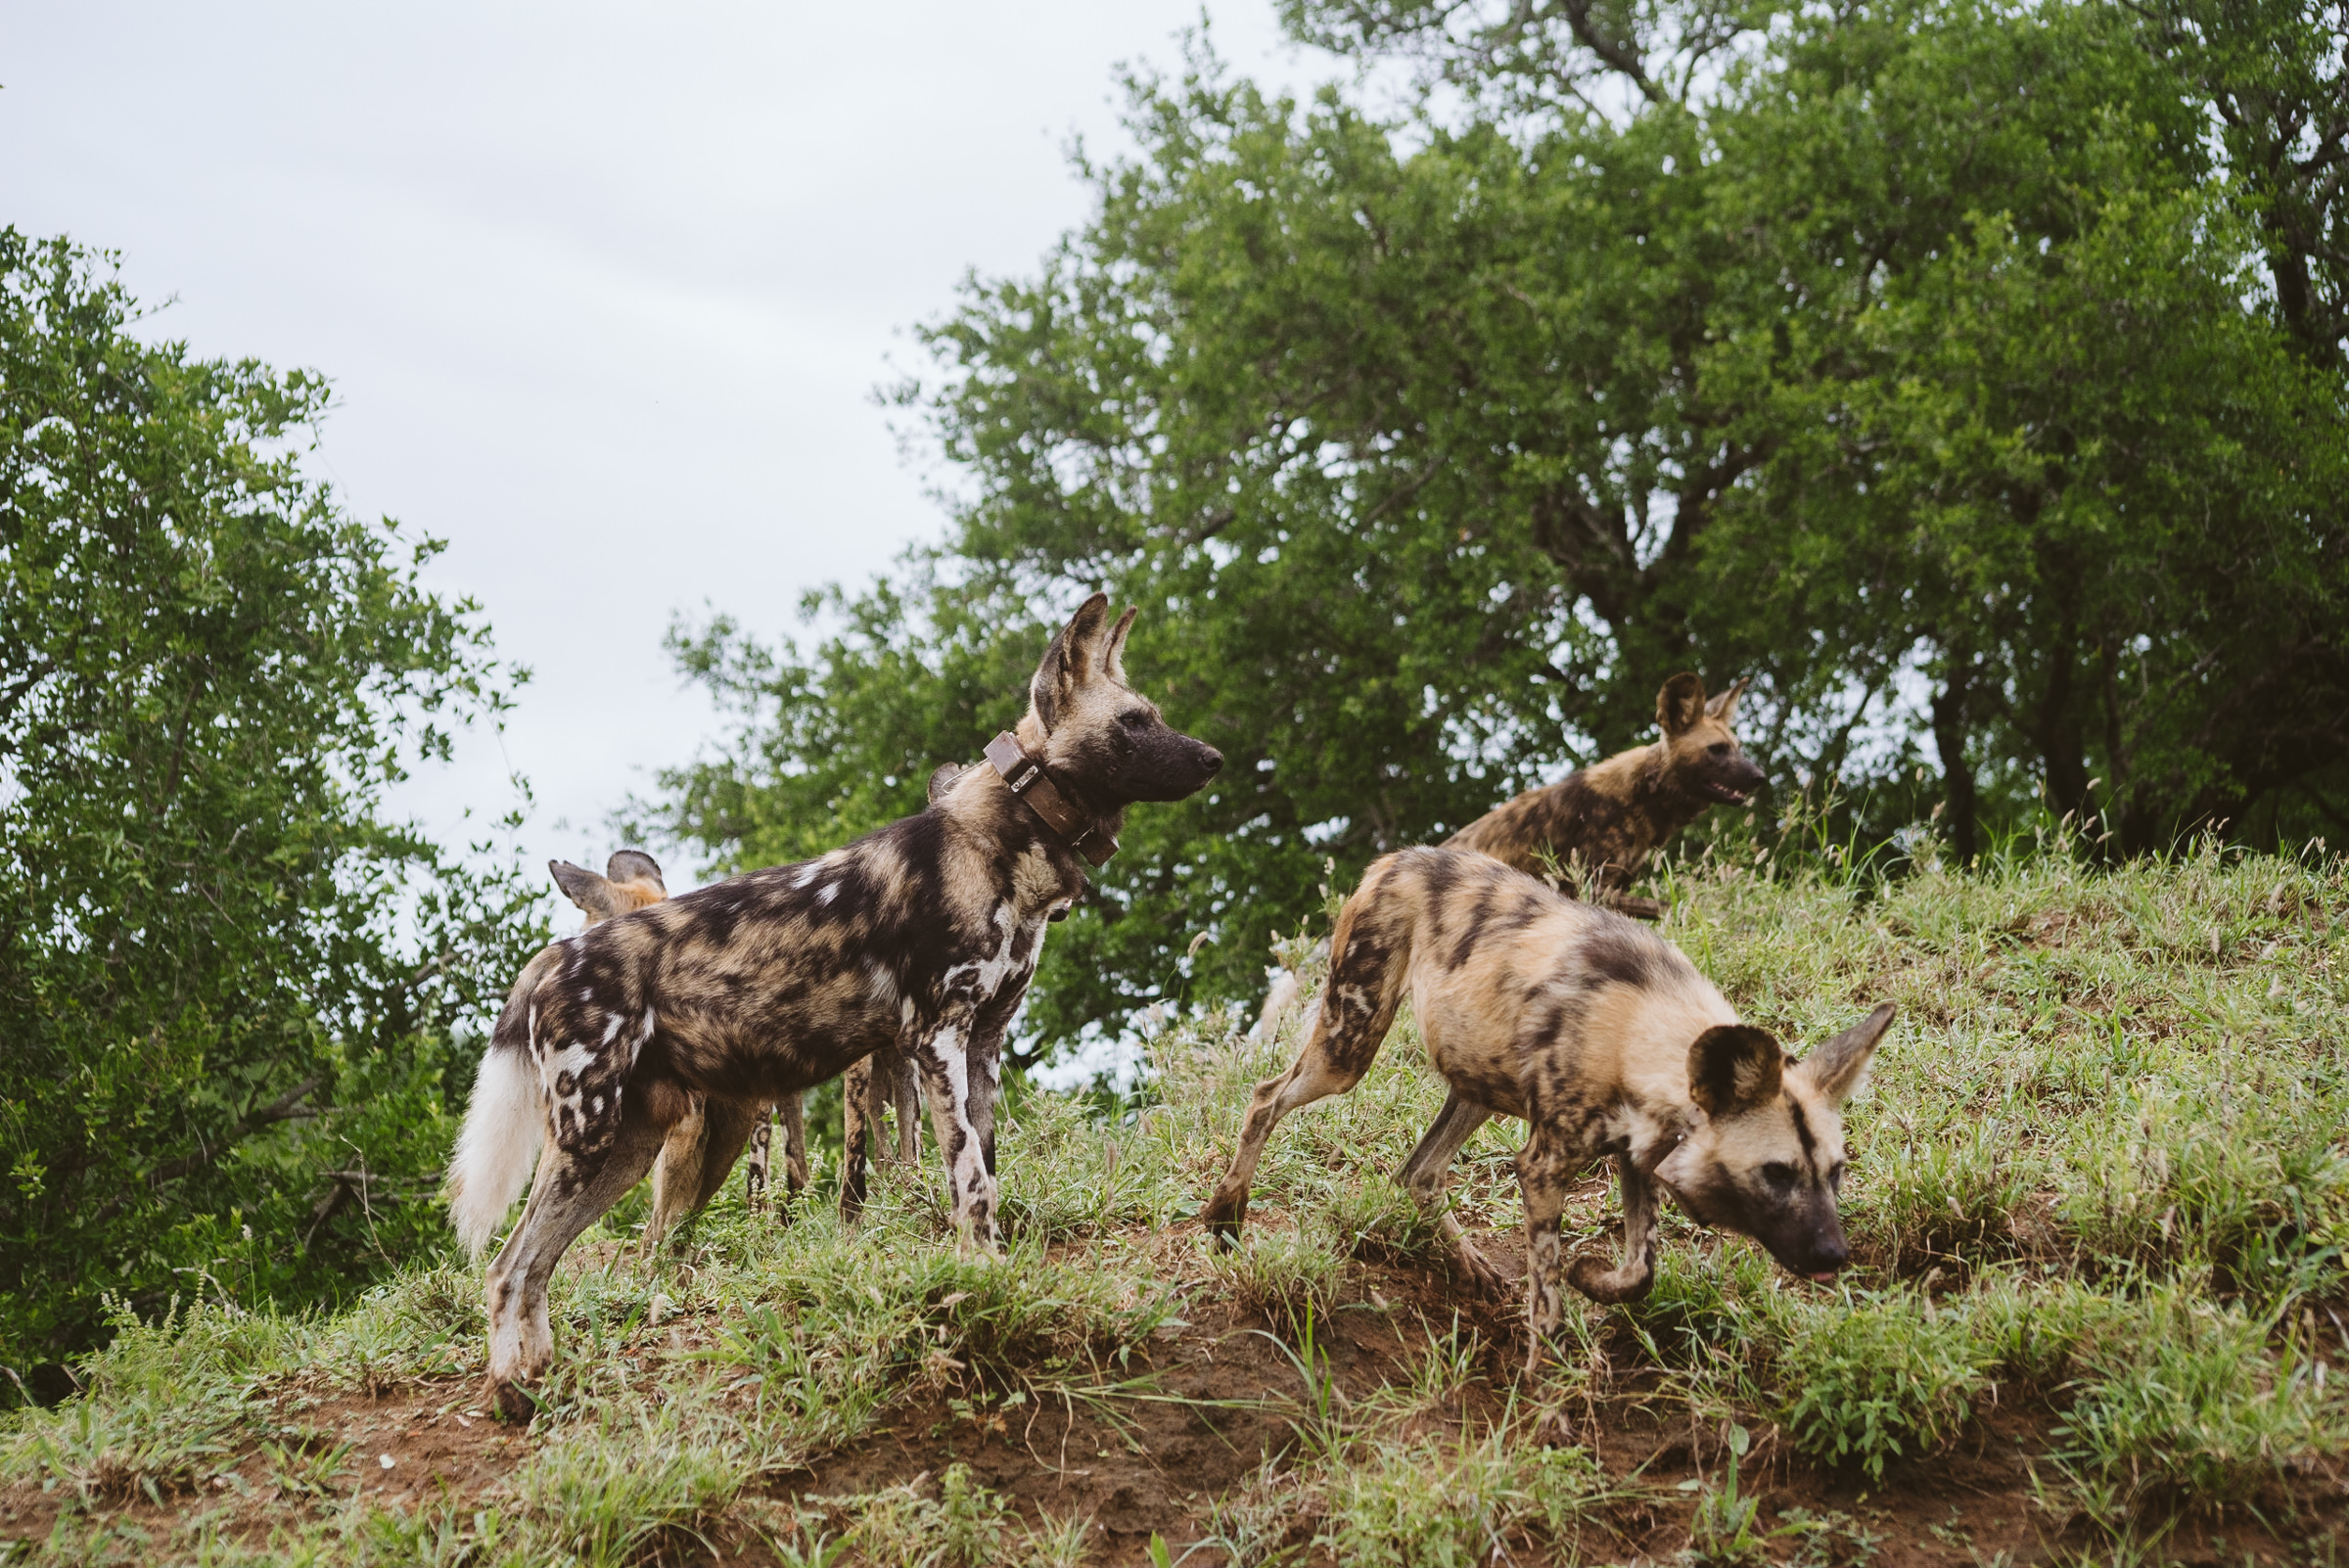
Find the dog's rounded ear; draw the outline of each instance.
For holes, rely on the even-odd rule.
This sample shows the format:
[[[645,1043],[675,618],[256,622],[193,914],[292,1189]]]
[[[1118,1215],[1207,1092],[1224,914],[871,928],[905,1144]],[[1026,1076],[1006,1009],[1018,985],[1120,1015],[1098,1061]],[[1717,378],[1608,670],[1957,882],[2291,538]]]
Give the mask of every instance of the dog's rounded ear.
[[[1709,1027],[1689,1047],[1688,1067],[1691,1098],[1712,1119],[1727,1118],[1770,1102],[1777,1096],[1782,1086],[1783,1053],[1776,1040],[1766,1031],[1746,1024]]]
[[[1666,737],[1679,735],[1698,723],[1705,714],[1705,695],[1701,679],[1695,673],[1683,671],[1671,677],[1660,690],[1657,701],[1657,720]]]
[[[1713,697],[1705,706],[1704,711],[1707,716],[1715,718],[1726,724],[1733,722],[1738,700],[1750,682],[1750,677],[1741,677],[1727,690]]]
[[[549,867],[555,881],[569,899],[588,915],[590,924],[612,917],[617,910],[611,883],[604,877],[586,868],[562,860],[550,860]]]
[[[934,803],[946,793],[964,770],[963,764],[950,761],[940,765],[931,775],[927,787],[927,799]]]
[[[1861,1085],[1875,1051],[1896,1014],[1895,1004],[1884,1001],[1858,1024],[1814,1049],[1796,1069],[1832,1103],[1840,1106]]]
[[[1098,677],[1103,668],[1102,654],[1108,623],[1108,595],[1098,592],[1087,599],[1047,649],[1031,682],[1032,704],[1036,716],[1046,732],[1056,728],[1061,709],[1083,684]]]
[[[1129,606],[1118,620],[1107,640],[1104,658],[1104,669],[1109,677],[1121,685],[1128,684],[1123,665],[1123,655],[1130,628],[1138,613],[1138,606]]]
[[[649,881],[666,893],[662,870],[652,856],[640,851],[623,850],[613,853],[608,862],[606,876],[613,883]]]

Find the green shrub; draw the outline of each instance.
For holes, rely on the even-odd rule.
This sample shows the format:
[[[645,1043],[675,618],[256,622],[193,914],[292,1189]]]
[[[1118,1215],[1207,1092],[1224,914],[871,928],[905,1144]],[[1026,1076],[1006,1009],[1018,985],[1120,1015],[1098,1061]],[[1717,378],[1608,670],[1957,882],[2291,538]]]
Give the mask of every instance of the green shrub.
[[[1834,1462],[1856,1460],[1872,1480],[1879,1480],[1890,1457],[1922,1454],[1947,1442],[1972,1416],[1971,1399],[1987,1387],[1993,1363],[1991,1350],[1962,1312],[1934,1312],[1926,1298],[1913,1291],[1892,1290],[1858,1294],[1828,1306],[1781,1308],[1784,1341],[1778,1350],[1775,1371],[1785,1402],[1781,1417],[1800,1449]]]

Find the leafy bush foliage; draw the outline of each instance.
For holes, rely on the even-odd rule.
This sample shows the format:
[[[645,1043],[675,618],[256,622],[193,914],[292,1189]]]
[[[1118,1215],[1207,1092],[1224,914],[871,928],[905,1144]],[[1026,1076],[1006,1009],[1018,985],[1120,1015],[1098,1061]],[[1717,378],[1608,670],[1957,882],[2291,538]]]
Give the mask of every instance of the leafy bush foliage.
[[[384,789],[416,761],[446,755],[450,724],[496,715],[517,672],[496,662],[475,609],[426,593],[416,575],[439,546],[350,516],[299,467],[299,436],[326,408],[328,386],[314,374],[203,359],[133,336],[137,311],[99,256],[0,230],[0,1022],[9,1039],[0,1103],[0,1360],[58,1393],[57,1362],[103,1331],[102,1296],[154,1315],[178,1295],[331,1303],[441,1235],[432,1196],[464,1085],[462,1029],[542,937],[532,891],[503,875],[463,870],[379,810]]]

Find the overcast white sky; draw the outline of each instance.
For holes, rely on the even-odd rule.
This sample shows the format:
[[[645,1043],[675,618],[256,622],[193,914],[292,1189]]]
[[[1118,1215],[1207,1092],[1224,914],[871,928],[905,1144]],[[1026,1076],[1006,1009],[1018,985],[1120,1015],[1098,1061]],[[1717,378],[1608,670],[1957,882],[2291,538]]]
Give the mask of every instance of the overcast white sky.
[[[863,580],[942,518],[900,456],[871,389],[920,360],[903,329],[946,310],[964,271],[1025,272],[1089,206],[1063,155],[1073,133],[1097,153],[1120,147],[1118,64],[1174,66],[1197,0],[1042,0],[862,7],[728,4],[46,4],[8,0],[0,21],[0,223],[120,251],[129,287],[149,302],[178,297],[152,328],[207,353],[319,368],[340,399],[313,462],[353,507],[448,539],[431,582],[484,605],[503,652],[536,670],[502,740],[475,736],[456,766],[411,785],[400,804],[453,836],[468,806],[492,818],[509,807],[508,759],[536,788],[528,852],[601,863],[604,813],[716,733],[707,703],[680,687],[659,643],[672,612],[714,604],[766,633],[789,625],[801,591],[829,579]],[[1305,82],[1328,68],[1280,42],[1268,0],[1221,0],[1209,9],[1218,52],[1266,82]]]

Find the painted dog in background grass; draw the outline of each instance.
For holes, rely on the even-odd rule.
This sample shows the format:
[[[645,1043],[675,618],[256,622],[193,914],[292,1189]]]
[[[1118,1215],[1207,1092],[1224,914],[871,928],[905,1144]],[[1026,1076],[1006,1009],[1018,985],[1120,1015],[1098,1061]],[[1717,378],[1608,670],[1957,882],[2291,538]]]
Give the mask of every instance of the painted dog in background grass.
[[[528,998],[524,1031],[495,1036],[481,1072],[451,1185],[454,1220],[470,1246],[486,1242],[546,1141],[523,1217],[486,1271],[490,1395],[510,1417],[532,1408],[526,1387],[553,1358],[546,1286],[562,1252],[642,1176],[698,1094],[707,1120],[703,1187],[722,1181],[765,1104],[829,1080],[891,1040],[915,1061],[948,1174],[954,1222],[966,1236],[990,1247],[995,1237],[994,1110],[1002,1037],[1031,981],[1048,920],[1064,915],[1086,887],[1083,865],[1107,859],[1130,803],[1178,800],[1203,787],[1222,763],[1217,750],[1173,728],[1125,679],[1121,657],[1134,612],[1110,624],[1106,596],[1094,595],[1054,639],[1031,680],[1029,713],[927,808],[812,861],[751,872],[598,925],[567,940]]]
[[[1445,847],[1477,851],[1526,873],[1546,879],[1553,865],[1588,880],[1580,891],[1591,900],[1647,919],[1660,917],[1661,905],[1627,894],[1654,851],[1713,804],[1743,806],[1767,777],[1742,752],[1730,727],[1745,681],[1708,700],[1700,677],[1686,671],[1673,676],[1657,694],[1657,721],[1662,734],[1656,742],[1623,752],[1553,784],[1515,796],[1445,841]]]
[[[1655,851],[1713,804],[1743,805],[1767,777],[1743,753],[1730,728],[1745,681],[1708,700],[1700,676],[1685,671],[1672,676],[1657,694],[1659,739],[1570,774],[1556,784],[1521,793],[1443,841],[1445,848],[1478,852],[1578,897],[1640,919],[1658,920],[1665,910],[1659,900],[1628,894]],[[1319,1004],[1303,993],[1296,973],[1276,969],[1255,1031],[1268,1041],[1301,1001],[1309,1008]]]
[[[1583,1293],[1605,1304],[1640,1299],[1652,1285],[1658,1186],[1701,1223],[1752,1235],[1792,1272],[1828,1279],[1850,1260],[1836,1202],[1846,1163],[1839,1107],[1858,1084],[1894,1013],[1888,1003],[1798,1063],[1764,1030],[1747,1025],[1678,949],[1625,916],[1577,900],[1479,853],[1423,847],[1375,861],[1339,916],[1320,1011],[1307,1044],[1288,1071],[1256,1086],[1231,1165],[1200,1218],[1227,1245],[1237,1238],[1259,1158],[1278,1120],[1293,1109],[1355,1087],[1371,1064],[1407,991],[1432,1063],[1451,1086],[1445,1105],[1399,1178],[1437,1222],[1473,1279],[1495,1292],[1500,1281],[1440,1200],[1450,1164],[1474,1131],[1496,1113],[1525,1119],[1530,1132],[1515,1162],[1526,1213],[1532,1362],[1560,1321],[1561,1219],[1568,1182],[1600,1157],[1617,1159],[1625,1215],[1625,1259],[1611,1270],[1598,1256],[1578,1257],[1565,1276]]]

